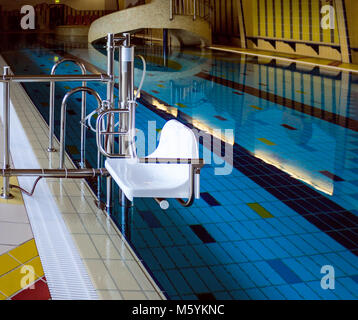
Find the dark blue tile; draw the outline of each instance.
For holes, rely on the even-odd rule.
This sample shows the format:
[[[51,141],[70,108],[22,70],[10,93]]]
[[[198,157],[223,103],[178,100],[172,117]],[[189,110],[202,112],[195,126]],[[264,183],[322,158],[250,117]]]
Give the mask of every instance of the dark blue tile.
[[[324,171],[320,171],[320,173],[326,176],[336,182],[340,181],[344,181],[345,180],[340,177],[326,170]]]
[[[227,119],[221,116],[217,115],[214,116],[214,117],[219,120],[222,121],[227,121]]]
[[[191,230],[192,230],[203,243],[212,243],[216,242],[215,240],[209,233],[202,225],[190,225]]]
[[[146,223],[147,223],[150,228],[161,228],[162,226],[160,222],[152,212],[148,211],[139,211],[140,216],[141,216]]]
[[[296,128],[291,126],[287,124],[284,124],[280,125],[287,129],[292,130],[298,130]]]
[[[271,267],[273,269],[288,283],[290,284],[301,283],[302,281],[289,267],[280,260],[278,259],[274,259],[276,260],[268,260],[267,262]]]
[[[211,293],[200,293],[196,294],[196,295],[199,301],[200,300],[204,300],[211,301],[216,300],[215,296]]]
[[[203,200],[211,206],[219,206],[221,205],[212,195],[207,192],[203,192],[205,193],[201,193],[201,196]]]

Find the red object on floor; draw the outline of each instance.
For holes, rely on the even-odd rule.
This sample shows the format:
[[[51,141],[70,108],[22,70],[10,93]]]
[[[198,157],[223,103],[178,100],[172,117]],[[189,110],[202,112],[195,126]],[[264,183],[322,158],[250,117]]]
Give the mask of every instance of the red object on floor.
[[[51,298],[47,283],[44,281],[46,280],[43,276],[43,278],[34,283],[35,288],[33,289],[28,288],[20,292],[13,297],[12,296],[11,300],[47,300],[51,299]]]

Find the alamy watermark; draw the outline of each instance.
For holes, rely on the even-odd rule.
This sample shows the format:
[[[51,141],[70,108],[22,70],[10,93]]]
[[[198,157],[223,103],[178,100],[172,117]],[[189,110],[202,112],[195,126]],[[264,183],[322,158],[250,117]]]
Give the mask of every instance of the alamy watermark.
[[[29,5],[26,5],[21,8],[20,13],[24,15],[21,19],[20,24],[21,28],[24,30],[31,30],[35,29],[36,25],[35,24],[35,10],[33,6]]]
[[[20,285],[22,289],[27,289],[34,290],[35,288],[35,281],[36,279],[34,267],[30,265],[23,265],[20,271],[22,275],[23,274],[26,274],[21,278],[20,283]]]
[[[325,274],[324,275],[321,279],[321,283],[320,284],[322,289],[325,290],[334,290],[335,288],[335,270],[333,266],[331,265],[323,265],[321,269],[321,274]]]

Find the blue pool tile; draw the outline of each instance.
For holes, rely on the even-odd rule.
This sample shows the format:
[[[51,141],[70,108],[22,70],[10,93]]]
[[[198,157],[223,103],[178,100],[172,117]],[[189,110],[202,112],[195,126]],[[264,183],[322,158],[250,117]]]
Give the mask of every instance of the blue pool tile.
[[[247,274],[241,267],[241,263],[240,265],[236,264],[229,264],[231,265],[226,265],[225,268],[231,275],[234,278],[241,288],[245,290],[249,288],[256,288],[255,284]]]
[[[214,294],[216,299],[219,300],[231,300],[233,299],[231,295],[227,292],[215,292],[215,294]]]
[[[267,260],[276,258],[276,257],[269,248],[265,245],[259,240],[248,240],[247,242],[251,247],[255,249],[255,252],[263,258],[261,259]]]
[[[179,293],[177,291],[167,276],[164,272],[156,272],[156,275],[155,275],[157,279],[162,286],[164,289],[165,287],[165,292],[170,296],[175,296]]]
[[[260,260],[263,258],[245,241],[240,241],[234,243],[236,247],[240,250],[242,254],[246,256],[246,258],[250,261],[255,261]]]
[[[270,281],[264,275],[261,271],[256,268],[255,264],[249,263],[245,263],[240,265],[240,267],[245,271],[247,275],[255,284],[255,286],[260,287],[268,286],[271,285]]]
[[[243,290],[235,290],[237,291],[232,291],[231,293],[233,297],[233,299],[238,300],[251,300],[251,299],[247,293]]]
[[[253,236],[255,238],[263,238],[268,236],[268,232],[267,234],[262,228],[259,228],[255,221],[241,221],[242,226],[247,230],[250,230],[250,232]]]
[[[236,290],[240,289],[240,285],[238,284],[237,279],[234,279],[230,273],[222,266],[212,266],[211,269],[217,276],[218,274],[218,279],[225,289],[229,291]]]
[[[144,240],[148,245],[148,247],[159,247],[160,245],[160,243],[150,230],[144,229],[138,229],[137,232],[139,232]]]
[[[156,236],[159,241],[164,247],[167,246],[171,246],[174,244],[172,239],[166,230],[162,228],[157,228],[153,229],[153,232]]]
[[[280,245],[284,250],[290,254],[290,256],[301,256],[303,253],[303,251],[298,248],[295,244],[294,242],[290,241],[285,237],[281,237],[275,239]]]
[[[208,266],[221,264],[220,263],[220,262],[216,256],[212,254],[211,250],[207,247],[209,246],[205,244],[200,244],[202,245],[194,245],[193,248],[203,261],[205,261]]]
[[[195,269],[187,268],[183,268],[182,271],[182,273],[185,278],[190,284],[196,294],[197,293],[208,292],[208,289],[204,282],[201,280]]]
[[[261,288],[261,291],[271,300],[285,300],[286,298],[274,287],[264,287],[266,288]]]
[[[290,255],[287,251],[282,248],[278,240],[277,242],[275,238],[270,239],[272,238],[267,239],[260,239],[261,242],[270,249],[277,258],[286,258],[290,256]]]
[[[336,281],[336,295],[338,295],[341,299],[352,300],[352,299],[356,300],[358,299],[357,284],[356,282],[349,277],[344,277],[342,278],[337,278]]]
[[[318,252],[316,249],[304,240],[304,236],[301,236],[294,235],[290,236],[287,236],[290,242],[295,243],[295,246],[305,253],[303,254],[310,255],[317,254]]]
[[[245,225],[247,221],[241,221],[237,222],[234,222],[229,225],[235,230],[235,232],[239,233],[242,239],[254,239],[255,237],[248,227],[245,226]]]
[[[195,295],[181,295],[183,296],[178,297],[180,296],[176,296],[171,299],[173,300],[181,300],[179,299],[186,300],[198,300],[198,297]]]
[[[225,289],[224,288],[220,283],[213,272],[207,267],[201,267],[196,269],[197,275],[198,273],[201,280],[202,280],[209,289],[210,290],[209,292],[221,291]]]
[[[312,274],[315,275],[320,275],[320,272],[323,265],[327,263],[321,264],[323,263],[318,263],[316,259],[318,257],[315,255],[312,256],[307,256],[297,257],[296,259],[300,264],[304,265],[306,269],[309,269]]]
[[[188,261],[179,249],[180,248],[174,247],[169,247],[171,248],[166,248],[166,251],[168,255],[177,267],[178,268],[185,268],[190,266],[190,262]]]
[[[180,272],[176,270],[167,270],[166,273],[167,274],[169,279],[170,279],[175,283],[175,287],[182,295],[186,294],[190,294],[192,291],[187,281],[185,280]]]
[[[227,235],[227,236],[231,241],[235,241],[243,239],[242,238],[239,232],[239,231],[232,229],[234,228],[230,225],[232,224],[226,224],[222,223],[216,225],[223,233]]]
[[[337,296],[335,293],[336,290],[334,289],[322,289],[320,281],[315,281],[313,282],[306,282],[306,285],[310,287],[315,293],[323,299],[326,300],[337,300],[338,297]]]
[[[146,249],[144,248],[142,249],[141,250],[141,256],[148,266],[150,266],[151,270],[160,270],[161,268],[160,264],[159,263],[153,254],[150,249]]]
[[[221,243],[221,246],[232,259],[234,262],[238,263],[247,262],[248,260],[246,256],[239,250],[239,248],[232,243],[230,242],[224,242],[226,243]]]
[[[281,294],[281,295],[285,297],[285,299],[292,300],[301,300],[303,299],[302,296],[299,295],[298,292],[289,285],[280,285],[282,286],[277,286],[276,288]]]
[[[180,230],[180,228],[176,227],[167,227],[166,230],[171,237],[173,241],[174,245],[179,246],[183,246],[188,245],[189,242],[188,241],[184,235]]]
[[[163,250],[159,248],[152,248],[151,250],[159,262],[163,269],[170,269],[175,268],[175,265],[166,252],[166,251]]]
[[[353,275],[357,273],[358,273],[358,267],[354,266],[345,259],[344,258],[341,253],[328,253],[324,255],[324,256],[326,260],[326,264],[330,264],[336,268],[336,276],[342,276]]]
[[[300,295],[306,300],[320,300],[321,298],[308,286],[304,283],[296,283],[292,284],[292,286],[298,293]]]
[[[253,300],[267,300],[267,296],[259,289],[255,288],[252,288],[245,290],[246,294]]]
[[[302,280],[289,268],[281,260],[277,259],[273,260],[268,260],[267,262],[272,268],[274,270],[289,284],[293,284],[302,282]]]
[[[190,261],[191,266],[196,267],[205,265],[205,263],[195,250],[190,246],[186,246],[188,247],[180,247],[178,248],[186,259],[189,261]]]
[[[210,243],[212,244],[208,244],[207,246],[212,253],[213,255],[217,257],[221,264],[228,264],[233,263],[233,261],[230,255],[223,249],[222,245],[221,245],[217,243]]]

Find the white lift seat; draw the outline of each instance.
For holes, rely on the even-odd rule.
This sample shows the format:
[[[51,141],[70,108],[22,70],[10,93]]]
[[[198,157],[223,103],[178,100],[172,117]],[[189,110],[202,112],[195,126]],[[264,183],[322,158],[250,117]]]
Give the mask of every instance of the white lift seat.
[[[132,201],[136,197],[164,198],[189,198],[191,194],[190,180],[190,164],[184,164],[140,163],[139,158],[126,159],[116,158],[106,160],[105,167],[129,200]],[[145,158],[198,159],[199,154],[198,149],[198,144],[194,133],[186,126],[175,120],[170,120],[165,125],[162,130],[158,147],[153,153]]]

